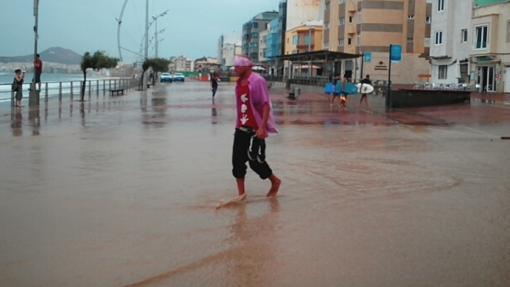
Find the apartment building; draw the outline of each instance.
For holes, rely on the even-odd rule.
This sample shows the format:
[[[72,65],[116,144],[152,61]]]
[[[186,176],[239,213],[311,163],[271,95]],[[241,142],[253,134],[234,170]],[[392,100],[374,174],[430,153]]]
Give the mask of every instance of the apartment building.
[[[323,34],[324,30],[323,21],[311,21],[295,27],[291,29],[286,31],[285,50],[285,54],[292,54],[323,50]]]
[[[260,39],[260,32],[268,30],[268,26],[271,21],[279,17],[278,11],[271,11],[269,12],[264,12],[259,14],[254,17],[248,22],[243,25],[242,40],[242,53],[250,57],[254,62],[258,63],[260,50],[259,51]]]
[[[472,83],[478,84],[481,92],[503,92],[510,93],[510,0],[474,0],[474,6],[471,27],[471,33],[473,38],[470,58],[471,64],[471,76]]]
[[[472,1],[460,0],[436,0],[432,2],[432,19],[430,45],[430,51],[432,83],[440,85],[444,85],[469,83],[469,60],[473,38],[471,31]]]
[[[388,53],[390,44],[402,45],[403,57],[401,62],[392,66],[392,79],[393,83],[409,84],[426,80],[430,75],[429,61],[428,63],[431,14],[431,4],[426,0],[324,0],[325,45],[328,50],[356,54],[366,53],[371,55],[370,61],[363,63],[364,74],[370,74],[372,79],[379,80],[386,80],[388,75],[389,61]],[[361,77],[361,59],[357,60],[344,60],[335,66],[336,74],[350,74],[355,78]]]
[[[218,64],[225,70],[234,65],[235,55],[238,55],[242,53],[241,46],[241,35],[234,32],[227,34],[223,34],[219,37],[218,42]]]

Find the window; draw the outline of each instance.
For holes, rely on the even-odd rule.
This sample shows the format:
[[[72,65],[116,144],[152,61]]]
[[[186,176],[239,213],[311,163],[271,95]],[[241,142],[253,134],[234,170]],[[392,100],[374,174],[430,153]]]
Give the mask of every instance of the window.
[[[427,16],[426,19],[426,23],[429,24],[431,23],[431,16]]]
[[[475,44],[475,48],[478,49],[483,49],[487,48],[488,36],[488,26],[486,25],[482,26],[477,26],[475,29],[475,40],[476,38]]]
[[[438,5],[437,7],[437,11],[444,11],[444,4],[445,0],[437,0]]]
[[[461,32],[461,42],[467,42],[468,40],[468,30],[466,29],[462,29]]]
[[[508,21],[507,24],[506,38],[506,42],[509,43],[510,41],[510,21]]]
[[[295,45],[298,45],[298,37],[299,36],[295,35],[294,34],[292,42],[294,46]]]
[[[446,65],[440,65],[439,68],[438,79],[447,79],[447,74],[448,66]]]
[[[258,22],[254,22],[253,24],[253,28],[258,28]]]
[[[352,41],[352,38],[348,38],[348,45],[351,45]]]
[[[353,19],[353,16],[349,16],[349,23],[352,23]]]
[[[345,23],[345,18],[344,17],[340,17],[339,21],[339,25],[344,25]]]
[[[435,44],[437,45],[441,45],[443,42],[442,32],[436,32],[435,35]]]

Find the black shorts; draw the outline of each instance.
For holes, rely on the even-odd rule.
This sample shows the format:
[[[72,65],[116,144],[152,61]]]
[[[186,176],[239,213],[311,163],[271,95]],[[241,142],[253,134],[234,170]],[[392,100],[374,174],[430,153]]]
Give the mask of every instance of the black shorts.
[[[249,162],[250,168],[258,174],[261,179],[269,178],[272,174],[272,171],[265,159],[265,141],[255,137],[255,131],[244,131],[240,129],[235,130],[234,138],[232,160],[232,173],[235,178],[244,178],[247,170],[246,162]],[[250,150],[254,144],[264,147],[262,151],[263,156],[262,158],[250,155]]]

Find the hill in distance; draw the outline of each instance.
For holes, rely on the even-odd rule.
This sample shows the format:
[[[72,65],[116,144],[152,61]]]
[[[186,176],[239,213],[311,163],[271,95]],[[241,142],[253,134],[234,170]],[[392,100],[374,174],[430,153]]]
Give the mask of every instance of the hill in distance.
[[[49,62],[63,64],[74,65],[78,65],[81,63],[82,55],[78,54],[71,50],[59,47],[53,47],[43,51],[39,53],[43,62]],[[25,55],[27,56],[5,57],[0,57],[0,63],[21,62],[21,63],[25,62],[32,63],[33,61],[33,55]]]

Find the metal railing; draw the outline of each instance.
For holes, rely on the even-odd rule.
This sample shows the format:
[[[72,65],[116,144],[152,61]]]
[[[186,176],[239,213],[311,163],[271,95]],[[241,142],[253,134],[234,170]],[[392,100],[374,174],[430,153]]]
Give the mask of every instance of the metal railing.
[[[60,81],[58,82],[43,82],[37,92],[38,99],[46,101],[51,97],[58,97],[59,103],[65,98],[69,98],[70,101],[73,101],[75,96],[81,97],[81,89],[83,81]],[[123,89],[128,90],[139,86],[139,81],[132,78],[115,78],[111,79],[103,79],[87,80],[85,88],[85,97],[91,98],[93,94],[98,98],[100,95],[105,96],[111,90]],[[11,105],[14,105],[14,101],[15,93],[11,91],[11,84],[0,84],[0,101],[11,100]],[[31,97],[35,94],[30,91],[31,83],[23,84],[23,98],[26,99],[32,100]]]

